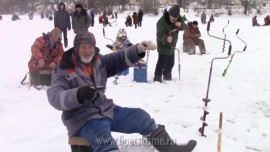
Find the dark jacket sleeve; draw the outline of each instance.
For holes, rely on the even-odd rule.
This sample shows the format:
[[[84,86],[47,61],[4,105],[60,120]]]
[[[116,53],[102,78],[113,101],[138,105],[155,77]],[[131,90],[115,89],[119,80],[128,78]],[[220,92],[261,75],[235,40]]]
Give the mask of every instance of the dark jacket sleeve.
[[[144,54],[146,53],[138,54],[137,53],[137,45],[134,45],[130,47],[125,49],[120,50],[114,53],[109,54],[102,56],[101,57],[102,62],[106,69],[107,73],[107,77],[110,77],[115,75],[120,72],[121,72],[130,67],[134,65],[133,64],[137,62],[146,55]]]
[[[169,42],[167,42],[167,38],[169,34],[169,33],[166,29],[165,21],[161,21],[163,20],[161,18],[157,23],[156,27],[157,29],[157,42],[161,44],[165,45]]]

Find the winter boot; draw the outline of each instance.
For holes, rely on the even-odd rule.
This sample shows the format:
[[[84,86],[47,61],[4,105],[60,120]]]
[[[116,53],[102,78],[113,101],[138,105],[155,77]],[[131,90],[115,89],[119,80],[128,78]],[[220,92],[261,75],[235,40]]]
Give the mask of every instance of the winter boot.
[[[155,81],[157,81],[161,83],[162,83],[162,81],[161,77],[156,77],[152,80]]]
[[[178,145],[175,143],[174,142],[168,134],[163,125],[162,125],[155,129],[151,135],[147,137],[148,141],[160,152],[190,152],[193,150],[197,143],[195,140],[191,140],[186,144],[182,145]]]
[[[163,77],[163,80],[167,81],[171,81],[173,79],[170,77]]]

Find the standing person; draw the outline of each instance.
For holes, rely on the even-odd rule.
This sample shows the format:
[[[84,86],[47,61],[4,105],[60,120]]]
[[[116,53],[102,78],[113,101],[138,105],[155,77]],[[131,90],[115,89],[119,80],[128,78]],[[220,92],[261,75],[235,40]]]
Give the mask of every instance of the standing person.
[[[34,19],[33,18],[33,11],[30,11],[29,15],[28,15],[30,20]]]
[[[62,2],[61,1],[58,5],[58,9],[54,14],[54,25],[55,27],[59,27],[63,33],[64,40],[64,44],[65,48],[68,47],[68,41],[67,34],[67,30],[70,30],[71,29],[70,20],[69,11],[68,13],[65,9],[65,4]]]
[[[203,10],[203,13],[201,15],[201,22],[202,24],[206,24],[206,14]]]
[[[201,37],[201,34],[198,27],[198,23],[197,21],[193,21],[193,22],[188,23],[188,27],[184,30],[183,39],[186,50],[187,51],[183,51],[186,52],[190,55],[195,54],[195,45],[199,46],[200,51],[201,55],[206,53],[205,45],[203,40],[198,37]]]
[[[115,17],[117,20],[118,16],[117,12],[115,12],[115,13]]]
[[[91,21],[91,25],[93,28],[94,24],[94,18],[95,16],[93,10],[91,10],[89,14],[89,16]]]
[[[52,31],[45,34],[43,32],[43,36],[38,37],[35,41],[31,48],[31,51],[32,55],[30,60],[28,63],[29,70],[31,77],[31,85],[34,85],[35,89],[37,86],[37,89],[41,89],[42,85],[46,85],[49,86],[51,82],[51,77],[47,78],[47,80],[42,78],[40,72],[42,70],[51,70],[56,67],[59,63],[62,57],[64,51],[62,46],[61,39],[61,30],[57,27],[55,27]]]
[[[141,27],[142,26],[143,14],[142,10],[139,10],[138,15],[138,26]]]
[[[73,11],[72,18],[72,27],[74,31],[75,35],[76,34],[82,31],[88,31],[89,25],[90,27],[91,22],[86,10],[83,8],[81,4],[76,4],[75,7],[76,11],[74,13]]]
[[[108,99],[105,94],[107,78],[111,77],[131,66],[145,56],[145,50],[156,50],[156,45],[150,41],[142,41],[141,43],[134,45],[127,49],[106,55],[99,54],[99,50],[96,46],[96,41],[94,35],[89,32],[80,32],[75,36],[74,43],[74,47],[64,53],[63,57],[59,66],[54,71],[52,84],[47,93],[48,99],[51,105],[58,110],[63,111],[62,116],[62,121],[67,128],[69,137],[76,136],[80,136],[84,138],[88,141],[95,152],[119,152],[119,149],[114,138],[112,136],[111,132],[132,133],[139,133],[148,139],[159,152],[191,152],[196,145],[196,140],[190,140],[186,145],[177,145],[169,135],[163,125],[157,125],[147,112],[139,108],[132,108],[122,107],[115,104],[112,99]]]
[[[260,26],[257,21],[257,16],[254,16],[252,19],[252,26]]]
[[[44,13],[45,12],[41,11],[41,19],[45,18],[44,17]]]
[[[173,6],[168,8],[164,10],[164,14],[163,15],[158,21],[156,25],[157,27],[157,33],[156,31],[157,37],[157,44],[158,48],[157,48],[159,56],[158,55],[158,60],[156,65],[154,77],[154,81],[158,81],[158,82],[162,83],[162,74],[164,80],[171,80],[172,78],[172,69],[174,65],[174,56],[175,52],[174,48],[171,48],[170,44],[174,47],[175,47],[178,39],[178,36],[179,30],[182,31],[186,28],[186,24],[185,24],[183,19],[180,15],[180,7],[179,5],[175,5]],[[180,29],[172,33],[172,35],[169,35],[169,32],[174,29],[175,29],[178,28]]]
[[[209,22],[214,22],[214,16],[212,14],[209,19]]]
[[[135,29],[137,29],[138,21],[138,16],[136,12],[133,12],[132,18],[133,20],[133,24],[135,25]]]

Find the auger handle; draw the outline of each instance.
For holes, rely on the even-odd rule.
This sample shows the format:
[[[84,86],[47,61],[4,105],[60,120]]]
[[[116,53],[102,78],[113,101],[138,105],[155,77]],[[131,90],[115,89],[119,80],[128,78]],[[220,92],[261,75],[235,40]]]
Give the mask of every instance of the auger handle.
[[[232,46],[230,45],[229,47],[228,56],[232,55],[231,54]]]
[[[210,31],[210,22],[208,22],[207,27],[207,31]]]
[[[237,35],[239,32],[239,28],[236,33]]]
[[[244,51],[245,51],[247,46],[245,46],[243,50]]]

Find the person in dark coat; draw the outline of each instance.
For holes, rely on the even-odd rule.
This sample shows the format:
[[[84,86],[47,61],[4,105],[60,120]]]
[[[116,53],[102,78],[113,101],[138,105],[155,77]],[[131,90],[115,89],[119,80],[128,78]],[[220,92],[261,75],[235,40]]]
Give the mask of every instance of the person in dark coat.
[[[263,25],[266,26],[270,25],[270,19],[268,14],[264,19],[265,24]]]
[[[40,16],[41,14],[41,19],[45,18],[44,17],[44,12],[42,10],[41,12]]]
[[[52,15],[49,15],[48,17],[49,21],[52,21],[53,19]]]
[[[15,13],[14,13],[11,19],[13,21],[20,20],[19,16]]]
[[[138,15],[138,26],[141,27],[142,26],[143,14],[142,10],[139,10]]]
[[[212,14],[209,19],[209,22],[214,22],[214,16]]]
[[[76,10],[77,11],[73,12],[72,17],[72,27],[74,31],[75,35],[76,34],[82,31],[88,31],[89,26],[90,28],[91,21],[88,15],[86,10],[85,10],[81,4],[76,4],[75,6]]]
[[[129,14],[126,19],[126,22],[125,23],[126,27],[131,27],[132,25],[132,19]]]
[[[173,6],[168,8],[164,10],[163,16],[159,19],[156,25],[157,29],[156,36],[157,34],[157,38],[158,54],[159,54],[158,59],[156,66],[155,71],[154,81],[158,81],[158,82],[162,83],[162,74],[163,76],[163,80],[172,80],[172,70],[174,66],[175,52],[174,54],[175,51],[174,46],[175,48],[178,38],[178,36],[179,30],[182,31],[186,28],[186,24],[185,24],[183,19],[180,15],[180,7],[179,5],[175,5]],[[178,29],[176,28],[180,29],[169,35],[169,34],[171,30]],[[170,46],[172,45],[173,47]]]
[[[204,11],[201,15],[201,22],[202,24],[206,24],[206,13]]]
[[[89,14],[89,17],[91,21],[91,25],[93,28],[94,24],[94,21],[95,15],[92,9]]]
[[[197,21],[193,21],[193,22],[188,23],[188,27],[184,30],[183,38],[184,44],[183,43],[184,52],[186,52],[190,55],[195,54],[195,47],[196,45],[199,46],[200,51],[201,55],[206,53],[205,45],[203,40],[199,38],[201,37],[201,35],[200,31],[198,27],[198,23]]]
[[[257,16],[254,16],[252,19],[252,26],[260,26],[257,21]]]
[[[148,139],[159,152],[191,152],[196,145],[196,140],[190,140],[187,144],[181,145],[177,145],[169,135],[163,125],[156,125],[155,121],[145,110],[138,108],[134,108],[122,107],[114,103],[112,99],[107,99],[105,92],[107,79],[130,67],[144,57],[146,50],[156,50],[156,45],[150,41],[143,41],[124,50],[104,55],[99,54],[100,50],[96,46],[96,41],[94,35],[86,31],[76,34],[74,41],[74,47],[65,52],[59,66],[54,69],[53,76],[52,85],[47,91],[47,96],[50,104],[56,109],[62,111],[62,121],[67,128],[69,137],[78,136],[85,138],[91,146],[94,152],[120,152],[115,140],[112,135],[112,132],[129,133],[139,133]]]
[[[70,18],[69,11],[68,13],[65,9],[65,4],[62,2],[61,1],[58,5],[58,9],[54,14],[54,25],[55,27],[59,27],[61,30],[63,34],[64,40],[64,44],[65,48],[68,47],[68,41],[67,34],[67,30],[70,30],[71,29]]]
[[[135,30],[137,28],[138,22],[138,16],[136,12],[133,12],[132,19],[133,19],[133,23],[135,26]]]

